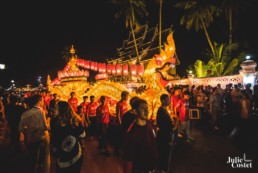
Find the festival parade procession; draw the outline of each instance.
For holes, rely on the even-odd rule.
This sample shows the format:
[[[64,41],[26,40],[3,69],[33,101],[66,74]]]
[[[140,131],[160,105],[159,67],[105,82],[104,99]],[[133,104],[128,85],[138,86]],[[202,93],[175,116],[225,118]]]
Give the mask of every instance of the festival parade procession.
[[[36,18],[34,30],[43,34],[35,38],[33,32],[25,31],[23,36],[18,37],[18,29],[16,36],[7,38],[0,29],[3,57],[15,56],[16,52],[8,51],[7,46],[16,42],[21,45],[17,50],[21,58],[0,58],[0,163],[3,173],[144,173],[176,173],[201,172],[249,173],[258,171],[258,105],[257,38],[256,27],[251,28],[249,33],[243,25],[249,23],[245,18],[255,15],[253,1],[237,2],[243,9],[237,14],[238,18],[229,19],[241,25],[237,28],[220,17],[229,9],[238,11],[233,1],[223,0],[216,2],[190,0],[170,2],[161,0],[151,2],[142,0],[103,0],[103,2],[91,2],[85,11],[80,3],[63,4],[63,10],[54,8],[45,4],[40,7],[33,7]],[[126,35],[116,23],[111,26],[106,24],[122,16],[125,17]],[[49,55],[50,51],[62,49],[62,60]],[[84,10],[88,20],[87,26],[79,21]],[[68,18],[70,23],[78,23],[78,27],[63,24]],[[107,16],[99,16],[94,9],[102,11]],[[189,30],[194,28],[196,36],[190,36]],[[108,49],[115,49],[116,53],[104,53]],[[140,18],[144,15],[148,21],[143,24]],[[87,39],[79,30],[87,30]],[[37,76],[37,82],[32,82],[31,76]],[[177,9],[174,16],[170,16],[172,9]],[[50,44],[50,36],[62,41],[53,40]],[[21,12],[19,18],[24,17],[26,12]],[[47,59],[36,57],[51,56]],[[31,23],[25,27],[32,29]],[[91,57],[91,53],[99,56]],[[43,9],[48,9],[48,15]],[[52,24],[51,30],[47,25]],[[49,35],[50,31],[56,34]],[[29,56],[34,52],[33,58]],[[25,42],[20,42],[19,37]],[[18,19],[13,20],[18,23]],[[23,57],[24,49],[26,53]]]

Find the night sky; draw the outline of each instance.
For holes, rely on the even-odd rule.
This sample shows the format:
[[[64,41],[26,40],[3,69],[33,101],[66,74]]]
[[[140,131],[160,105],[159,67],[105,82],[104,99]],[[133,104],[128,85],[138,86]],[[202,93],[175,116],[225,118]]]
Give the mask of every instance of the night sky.
[[[1,72],[1,81],[6,87],[12,79],[15,80],[18,86],[24,86],[28,83],[36,85],[38,76],[42,76],[44,84],[49,73],[53,80],[57,75],[57,71],[63,69],[66,63],[62,56],[62,52],[64,48],[73,44],[78,51],[77,55],[81,58],[89,60],[94,60],[98,62],[104,62],[108,59],[116,57],[116,48],[121,47],[123,40],[127,39],[129,31],[125,27],[123,19],[114,21],[115,8],[108,0],[98,0],[94,1],[85,1],[81,2],[71,1],[68,3],[63,1],[58,2],[32,1],[5,2],[0,5],[0,63],[6,64],[7,69]],[[203,31],[195,32],[193,30],[189,31],[179,24],[179,20],[182,14],[182,11],[173,7],[175,1],[169,0],[165,0],[163,10],[163,28],[173,26],[176,49],[177,54],[181,63],[176,69],[180,77],[185,76],[188,65],[193,64],[197,58],[202,59],[201,52],[209,47]],[[252,55],[253,59],[257,59],[258,40],[257,27],[257,10],[253,4],[244,12],[240,14],[235,24],[237,27],[234,32],[233,39],[237,40],[246,45],[246,50]],[[227,42],[227,23],[224,22],[224,18],[220,17],[209,29],[212,40],[219,42]],[[147,4],[149,15],[142,23],[148,22],[150,28],[158,25],[158,5],[152,0],[148,0]],[[253,0],[247,0],[251,2],[256,2]]]

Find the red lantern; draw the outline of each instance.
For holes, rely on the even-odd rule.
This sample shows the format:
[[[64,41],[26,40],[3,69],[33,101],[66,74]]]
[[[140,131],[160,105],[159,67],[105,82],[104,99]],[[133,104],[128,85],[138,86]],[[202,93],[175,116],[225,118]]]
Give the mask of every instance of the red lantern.
[[[96,61],[94,64],[94,71],[98,71],[98,63]]]
[[[90,62],[88,61],[84,61],[84,67],[88,69],[90,68]]]
[[[102,71],[102,64],[100,63],[98,63],[98,72],[101,73]]]
[[[84,60],[79,61],[79,64],[77,59],[77,65],[81,67],[85,68]]]
[[[85,61],[84,59],[83,64],[83,68],[85,68],[89,69],[89,61]]]
[[[102,65],[102,73],[106,73],[106,64],[104,62]]]
[[[138,67],[138,75],[142,76],[144,72],[144,65],[143,64],[139,64]]]
[[[112,73],[112,65],[111,64],[107,64],[107,73],[110,74]]]
[[[115,75],[116,74],[116,70],[115,65],[112,65],[111,68],[112,74]]]
[[[96,64],[92,61],[90,61],[90,70],[94,70],[94,66]]]
[[[122,69],[120,64],[116,64],[116,73],[117,75],[121,75],[121,73]]]
[[[131,75],[135,76],[136,74],[136,66],[137,65],[133,64],[129,67],[131,67]]]
[[[123,75],[126,76],[128,75],[128,64],[124,64],[123,67]]]

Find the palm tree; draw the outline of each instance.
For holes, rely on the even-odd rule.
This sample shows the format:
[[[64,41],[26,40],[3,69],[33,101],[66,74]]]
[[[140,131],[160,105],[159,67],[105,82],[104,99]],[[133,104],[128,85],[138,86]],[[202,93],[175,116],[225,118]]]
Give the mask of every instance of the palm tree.
[[[197,59],[194,64],[189,65],[188,67],[187,74],[192,74],[196,77],[207,77],[207,73],[208,69],[207,65],[201,60]]]
[[[237,52],[239,46],[237,43],[229,44],[222,44],[224,43],[219,44],[215,42],[214,43],[215,52],[214,54],[208,50],[205,53],[207,57],[211,57],[210,61],[208,63],[211,69],[211,72],[213,76],[218,76],[229,75],[233,74],[233,73],[238,65],[240,60],[244,59],[245,52]]]
[[[119,9],[119,11],[115,13],[115,19],[117,19],[123,17],[124,17],[125,21],[125,25],[127,29],[129,26],[132,33],[134,44],[136,54],[137,58],[137,62],[139,62],[139,56],[138,49],[135,36],[135,32],[134,30],[140,26],[139,21],[136,19],[141,18],[142,18],[149,15],[146,9],[146,5],[144,0],[112,0],[111,2],[115,5],[117,5]]]
[[[233,15],[239,14],[239,12],[245,10],[245,7],[249,5],[248,2],[241,0],[222,0],[220,6],[222,7],[220,7],[224,12],[225,16],[229,23],[229,38],[228,43],[231,44],[232,44],[233,36]]]
[[[213,53],[209,50],[208,50],[203,54],[207,57],[211,59],[207,62],[207,64],[201,60],[195,60],[197,61],[193,65],[189,66],[189,70],[192,70],[197,77],[216,76],[232,75],[235,71],[240,61],[244,59],[245,52],[237,52],[239,46],[237,43],[229,44],[219,44],[215,42],[213,43],[215,52]]]
[[[184,9],[186,13],[185,15],[181,17],[180,22],[181,25],[185,25],[186,29],[190,30],[193,26],[195,30],[195,31],[204,30],[208,43],[211,49],[212,53],[214,53],[214,47],[208,32],[207,29],[212,23],[214,19],[214,15],[219,15],[220,11],[218,7],[212,4],[206,0],[189,0],[185,1],[180,1],[174,5],[176,8],[180,8]]]

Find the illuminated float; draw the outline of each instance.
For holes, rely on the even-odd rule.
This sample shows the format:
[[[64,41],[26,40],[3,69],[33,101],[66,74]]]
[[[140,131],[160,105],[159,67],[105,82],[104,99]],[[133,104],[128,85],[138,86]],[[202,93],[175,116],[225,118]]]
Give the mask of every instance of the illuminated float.
[[[157,27],[149,29],[145,26],[142,33],[144,37],[139,36],[141,39],[137,45],[140,51],[139,50],[140,61],[136,61],[137,57],[133,57],[134,53],[132,43],[131,38],[129,33],[129,39],[123,42],[123,46],[118,51],[120,56],[117,59],[107,60],[107,63],[100,63],[93,61],[78,58],[78,57],[75,53],[74,47],[72,45],[70,52],[71,57],[64,69],[58,72],[58,77],[51,81],[50,76],[48,76],[47,83],[48,88],[51,93],[56,93],[60,96],[62,100],[68,100],[72,91],[76,93],[76,98],[81,102],[84,95],[94,95],[97,100],[102,95],[108,96],[110,100],[111,106],[115,106],[116,101],[120,100],[122,91],[125,90],[129,91],[129,97],[136,96],[136,95],[147,100],[149,108],[149,118],[155,119],[157,109],[160,105],[160,101],[159,99],[160,95],[164,93],[168,94],[165,88],[166,84],[171,80],[177,78],[175,71],[175,66],[179,64],[179,61],[176,55],[175,45],[171,28],[164,30],[162,36],[166,35],[166,41],[160,50],[157,43],[158,34],[157,31]],[[92,86],[87,80],[90,74],[90,71],[94,71],[99,73],[95,76],[96,81]],[[143,86],[143,90],[139,93],[137,89]],[[126,52],[129,50],[130,53]],[[170,72],[172,68],[172,73]]]

